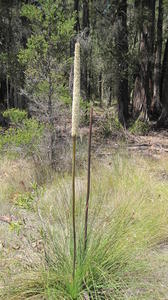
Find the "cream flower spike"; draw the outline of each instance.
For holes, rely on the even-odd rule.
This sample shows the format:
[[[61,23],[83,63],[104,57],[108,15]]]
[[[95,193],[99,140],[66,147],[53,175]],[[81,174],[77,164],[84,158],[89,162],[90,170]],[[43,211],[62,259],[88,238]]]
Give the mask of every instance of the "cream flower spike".
[[[72,113],[72,137],[76,136],[78,134],[79,116],[80,95],[80,44],[78,41],[75,45],[75,50],[74,69],[74,79],[73,92],[73,96]]]

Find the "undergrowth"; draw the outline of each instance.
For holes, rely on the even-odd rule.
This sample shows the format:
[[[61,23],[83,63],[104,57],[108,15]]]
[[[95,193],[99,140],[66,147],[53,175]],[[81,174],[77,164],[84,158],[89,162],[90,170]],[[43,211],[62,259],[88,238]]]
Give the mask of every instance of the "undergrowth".
[[[62,177],[58,174],[54,181],[49,185],[39,200],[36,214],[40,220],[39,230],[43,245],[40,264],[32,261],[30,268],[22,268],[10,276],[4,276],[4,288],[0,290],[0,298],[12,300],[29,299],[68,299],[125,299],[126,292],[131,286],[134,278],[134,284],[138,285],[138,276],[146,270],[146,266],[143,262],[145,252],[164,240],[167,236],[168,188],[167,182],[159,181],[153,170],[153,162],[148,162],[140,158],[126,158],[116,155],[109,164],[103,162],[94,164],[92,175],[91,193],[89,213],[89,225],[87,251],[83,252],[85,189],[86,183],[84,174],[77,178],[77,206],[76,210],[77,230],[77,259],[75,280],[72,279],[72,267],[73,251],[71,220],[71,179],[67,174]]]
[[[131,133],[137,135],[144,135],[148,134],[150,130],[150,126],[148,122],[140,121],[142,120],[138,119],[130,126],[129,131]]]

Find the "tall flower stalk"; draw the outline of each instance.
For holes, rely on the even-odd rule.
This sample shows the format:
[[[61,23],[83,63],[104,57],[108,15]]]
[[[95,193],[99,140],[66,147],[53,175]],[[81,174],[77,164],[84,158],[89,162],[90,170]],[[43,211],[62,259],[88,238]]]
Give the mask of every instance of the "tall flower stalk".
[[[80,45],[78,41],[75,45],[75,49],[74,68],[74,75],[73,94],[72,115],[72,140],[73,146],[72,167],[72,212],[73,232],[73,279],[75,278],[76,260],[76,254],[77,250],[76,243],[76,230],[75,209],[75,171],[76,151],[76,139],[78,131],[79,119],[79,113],[80,93]]]
[[[93,109],[91,106],[90,115],[90,122],[89,133],[88,150],[88,166],[87,183],[87,193],[86,200],[85,215],[85,219],[84,236],[84,251],[86,251],[87,245],[88,226],[88,214],[89,206],[90,188],[90,176],[91,158],[91,147],[92,129],[92,125],[93,113]]]

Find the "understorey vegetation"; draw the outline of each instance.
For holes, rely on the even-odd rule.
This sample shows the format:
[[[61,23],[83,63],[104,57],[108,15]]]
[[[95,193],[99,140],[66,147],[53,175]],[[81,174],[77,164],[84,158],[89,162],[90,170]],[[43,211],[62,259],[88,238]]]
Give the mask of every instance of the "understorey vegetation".
[[[154,161],[135,156],[130,157],[120,154],[113,157],[112,162],[105,160],[100,163],[95,161],[92,171],[92,180],[90,198],[87,251],[83,253],[84,217],[86,175],[84,170],[77,175],[76,188],[76,213],[77,247],[76,273],[74,282],[72,277],[73,241],[71,222],[71,203],[72,199],[71,184],[71,179],[69,175],[55,174],[52,183],[44,184],[43,188],[32,182],[36,178],[31,164],[22,162],[12,162],[8,165],[1,162],[1,170],[5,167],[9,175],[11,168],[15,174],[15,185],[9,194],[9,189],[12,175],[7,176],[2,182],[6,182],[6,186],[1,184],[1,210],[5,215],[5,207],[12,200],[12,213],[16,217],[9,221],[9,225],[1,226],[1,238],[2,248],[0,252],[1,258],[1,286],[0,291],[1,299],[144,299],[148,299],[151,287],[154,295],[166,293],[166,287],[162,287],[163,291],[160,290],[158,274],[155,274],[155,264],[150,265],[150,258],[156,246],[164,243],[167,238],[167,213],[168,209],[167,200],[168,189],[167,180],[163,180],[157,176],[167,169],[167,164],[164,159],[158,163]],[[21,163],[29,170],[23,180],[24,184],[19,183]],[[158,283],[155,287],[155,279]],[[135,298],[137,291],[139,296]],[[152,287],[151,277],[153,281]]]

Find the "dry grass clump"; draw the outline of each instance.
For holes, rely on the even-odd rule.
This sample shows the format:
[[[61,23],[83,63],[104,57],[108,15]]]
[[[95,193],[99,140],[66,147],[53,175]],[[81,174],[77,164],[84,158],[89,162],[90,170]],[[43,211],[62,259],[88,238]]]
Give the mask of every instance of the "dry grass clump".
[[[17,193],[21,193],[27,191],[31,186],[32,182],[36,181],[35,180],[35,175],[34,166],[29,162],[25,160],[21,159],[15,159],[17,160],[10,159],[6,157],[2,157],[4,158],[0,161],[0,201],[1,215],[5,209],[5,205],[7,205],[16,197]]]
[[[125,294],[134,278],[134,285],[139,273],[144,269],[143,258],[146,251],[167,238],[168,227],[167,223],[168,207],[168,183],[157,179],[156,173],[152,171],[153,163],[137,157],[126,158],[116,155],[110,164],[96,163],[92,172],[92,179],[90,199],[87,251],[83,251],[85,193],[86,182],[83,176],[77,177],[76,210],[77,252],[75,278],[72,277],[73,255],[73,238],[70,224],[72,219],[71,210],[71,178],[66,175],[62,178],[58,175],[54,182],[48,187],[39,201],[37,213],[41,221],[40,231],[44,246],[43,262],[39,266],[32,266],[9,278],[5,282],[5,287],[0,292],[1,299],[66,299],[125,299]]]

